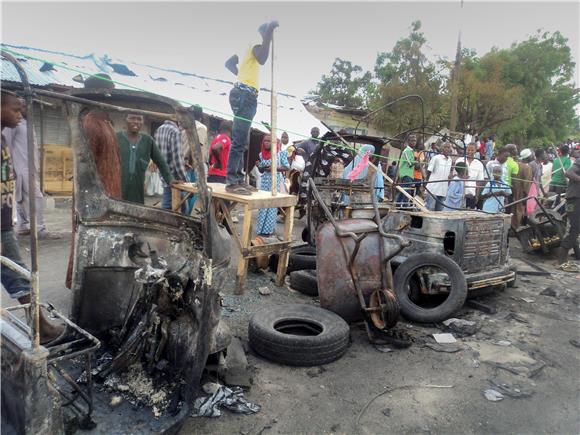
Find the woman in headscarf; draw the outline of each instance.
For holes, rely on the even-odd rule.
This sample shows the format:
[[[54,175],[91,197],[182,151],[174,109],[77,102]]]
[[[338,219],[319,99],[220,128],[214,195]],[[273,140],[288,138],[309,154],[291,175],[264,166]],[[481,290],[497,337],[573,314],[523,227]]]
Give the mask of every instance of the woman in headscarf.
[[[348,178],[352,180],[365,180],[369,184],[373,183],[375,195],[380,200],[384,200],[384,181],[380,172],[370,167],[370,161],[374,160],[373,155],[375,152],[375,146],[367,144],[360,147],[356,156],[351,163],[346,166],[343,173],[343,178]],[[368,153],[367,157],[364,156]]]
[[[271,162],[272,164],[272,150],[271,135],[266,135],[263,139],[258,161],[257,166],[262,174],[260,189],[266,191],[271,191],[272,185]],[[276,224],[277,212],[277,208],[259,209],[257,228],[257,236],[270,236],[274,234]],[[288,155],[286,151],[281,151],[281,144],[278,139],[276,144],[277,158],[277,172],[276,176],[277,182],[277,190],[280,191],[284,178],[282,173],[289,169]]]

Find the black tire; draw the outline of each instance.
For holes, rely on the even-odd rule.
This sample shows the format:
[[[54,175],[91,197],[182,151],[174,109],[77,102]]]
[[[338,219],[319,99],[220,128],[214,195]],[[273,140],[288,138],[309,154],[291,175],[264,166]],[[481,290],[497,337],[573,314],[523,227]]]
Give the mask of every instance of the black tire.
[[[304,246],[295,249],[290,252],[287,270],[287,274],[288,273],[299,270],[309,270],[316,269],[316,248],[309,246]]]
[[[315,366],[329,363],[341,357],[349,347],[349,326],[343,319],[333,312],[315,306],[295,304],[267,307],[255,313],[251,318],[249,324],[249,344],[256,353],[269,360],[283,364],[298,366]]]
[[[317,281],[316,270],[300,270],[298,271],[294,271],[290,273],[290,287],[308,296],[319,296]]]
[[[287,270],[287,274],[294,270],[303,270],[316,269],[316,248],[311,246],[305,245],[290,249],[289,262]],[[279,254],[270,254],[269,264],[270,270],[275,272],[277,269],[279,258]]]
[[[463,272],[457,264],[451,259],[439,254],[416,254],[409,257],[402,263],[397,268],[394,275],[394,281],[395,291],[401,307],[401,312],[405,318],[414,322],[427,323],[440,322],[450,317],[463,306],[467,297],[467,283]],[[451,289],[449,295],[441,304],[431,308],[424,308],[414,303],[411,299],[409,293],[409,281],[417,269],[426,266],[434,266],[443,270],[449,277],[451,284]]]

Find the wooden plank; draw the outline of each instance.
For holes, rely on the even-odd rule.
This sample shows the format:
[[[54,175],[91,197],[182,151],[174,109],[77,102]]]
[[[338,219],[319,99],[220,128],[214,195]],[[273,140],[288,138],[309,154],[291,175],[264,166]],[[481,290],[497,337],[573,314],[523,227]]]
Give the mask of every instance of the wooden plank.
[[[281,193],[274,197],[272,196],[270,192],[263,191],[253,192],[251,196],[237,195],[225,191],[225,185],[221,183],[207,183],[208,187],[212,189],[212,197],[218,198],[250,206],[250,210],[262,208],[274,208],[294,206],[297,202],[297,196]],[[199,187],[194,183],[183,183],[175,187],[183,191],[192,192],[197,192]]]
[[[243,252],[242,243],[239,235],[235,225],[231,217],[230,210],[224,201],[219,199],[213,199],[217,202],[222,214],[226,220],[227,223],[231,230],[235,240],[238,246],[239,252],[241,253]]]
[[[250,247],[251,236],[252,214],[251,210],[247,204],[244,206],[244,213],[242,233],[241,241],[242,245],[242,252]],[[240,295],[244,293],[245,289],[245,280],[246,280],[248,264],[249,260],[242,255],[239,257],[236,280],[236,286],[234,292],[235,294]]]
[[[283,285],[284,283],[289,256],[289,250],[284,250],[286,251],[281,252],[279,258],[277,271],[276,284],[279,286]],[[284,237],[284,241],[289,243],[291,240],[293,228],[294,216],[295,207],[293,205],[287,209],[286,208],[285,220]]]
[[[181,202],[181,194],[180,190],[172,187],[171,191],[172,193],[172,211],[176,212],[180,210]]]
[[[265,255],[269,255],[273,253],[280,253],[284,251],[289,249],[291,241],[281,241],[283,242],[270,243],[262,245],[256,246],[251,246],[242,254],[248,258],[254,258],[258,256]]]

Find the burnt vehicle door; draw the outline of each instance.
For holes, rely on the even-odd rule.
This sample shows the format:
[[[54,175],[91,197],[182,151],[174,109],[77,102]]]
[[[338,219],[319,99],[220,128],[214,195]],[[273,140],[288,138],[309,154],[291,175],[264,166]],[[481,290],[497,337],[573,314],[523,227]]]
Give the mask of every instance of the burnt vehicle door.
[[[222,286],[229,260],[229,236],[215,221],[204,176],[198,178],[202,213],[198,216],[188,216],[161,209],[109,198],[97,173],[91,149],[83,134],[80,119],[81,105],[72,97],[72,102],[67,103],[71,141],[74,151],[74,175],[75,179],[74,224],[76,231],[73,250],[72,304],[71,315],[75,322],[95,335],[120,345],[131,341],[130,332],[138,329],[144,321],[150,324],[148,339],[155,344],[148,343],[152,364],[161,358],[167,359],[177,368],[188,368],[191,383],[197,384],[209,353],[216,350],[216,337],[221,310],[218,289]],[[204,175],[201,153],[192,115],[172,100],[155,96],[150,96],[176,111],[180,124],[185,128],[196,163],[195,170]],[[133,318],[132,325],[128,323],[139,309],[143,312],[142,320]],[[155,292],[145,298],[145,293],[155,285]],[[158,114],[160,118],[169,119],[173,114]]]

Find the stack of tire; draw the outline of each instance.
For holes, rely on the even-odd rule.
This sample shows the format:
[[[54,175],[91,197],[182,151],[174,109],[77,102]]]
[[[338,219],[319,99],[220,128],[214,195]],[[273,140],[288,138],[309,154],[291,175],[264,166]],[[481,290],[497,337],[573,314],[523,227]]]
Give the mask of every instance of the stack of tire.
[[[318,296],[318,292],[316,270],[316,248],[308,245],[292,248],[289,257],[287,272],[290,277],[290,287],[306,295],[314,297]],[[277,267],[277,257],[270,264],[272,271]]]

